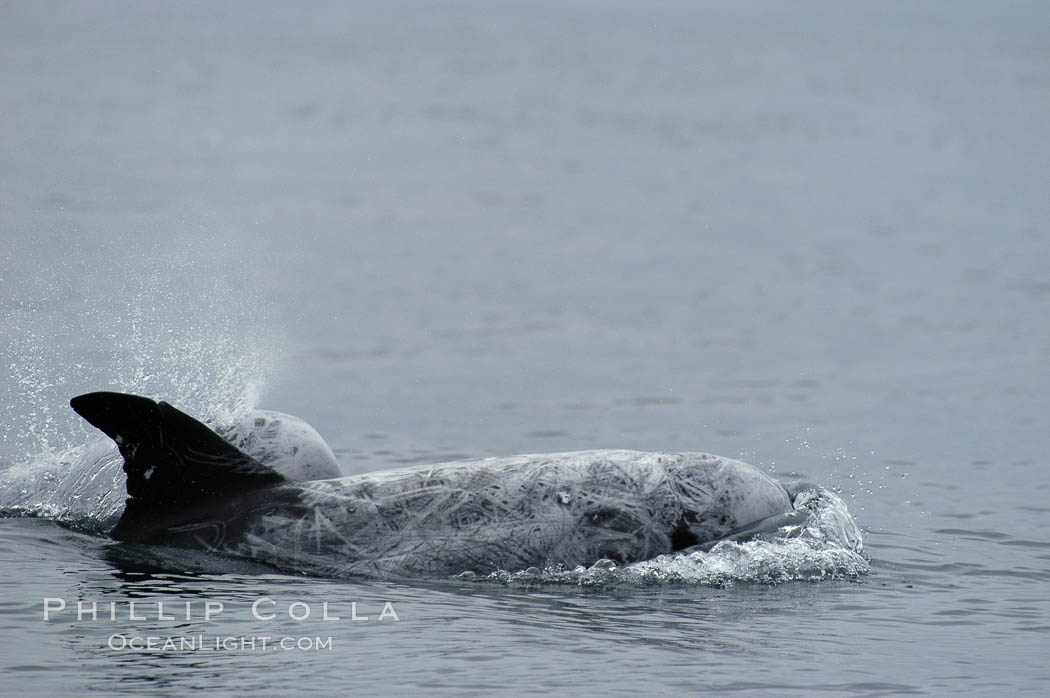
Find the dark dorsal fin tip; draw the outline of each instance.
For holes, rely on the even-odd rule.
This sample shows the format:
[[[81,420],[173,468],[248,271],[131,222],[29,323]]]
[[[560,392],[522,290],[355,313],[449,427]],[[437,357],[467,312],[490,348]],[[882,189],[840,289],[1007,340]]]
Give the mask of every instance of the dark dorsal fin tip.
[[[165,402],[158,403],[145,397],[109,392],[94,392],[73,398],[69,403],[75,411],[114,440],[124,458],[128,493],[131,497],[120,522],[112,534],[119,539],[134,539],[136,527],[147,525],[150,518],[166,520],[178,519],[178,508],[191,509],[214,497],[231,497],[249,490],[276,484],[286,480],[282,475],[237,449],[204,424]]]

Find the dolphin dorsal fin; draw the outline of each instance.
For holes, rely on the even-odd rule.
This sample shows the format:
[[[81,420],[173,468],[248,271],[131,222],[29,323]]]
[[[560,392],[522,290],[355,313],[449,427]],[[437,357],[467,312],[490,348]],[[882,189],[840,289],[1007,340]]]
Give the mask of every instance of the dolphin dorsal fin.
[[[193,509],[213,498],[233,495],[286,481],[283,476],[237,449],[205,425],[167,403],[133,395],[110,392],[93,392],[73,398],[69,404],[80,415],[115,441],[123,458],[129,496],[123,516],[110,535],[119,540],[142,540],[158,522],[178,518],[183,511]]]

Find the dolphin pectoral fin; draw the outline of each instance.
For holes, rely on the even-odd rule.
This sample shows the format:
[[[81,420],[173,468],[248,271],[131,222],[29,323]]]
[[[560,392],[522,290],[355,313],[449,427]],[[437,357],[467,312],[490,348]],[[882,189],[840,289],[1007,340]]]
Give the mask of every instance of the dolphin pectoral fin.
[[[139,541],[148,539],[152,534],[183,522],[187,511],[192,511],[208,500],[225,497],[285,481],[283,476],[237,449],[205,425],[168,404],[137,396],[110,392],[95,392],[73,398],[69,403],[75,411],[115,441],[123,458],[129,496],[123,515],[111,534],[116,540]]]

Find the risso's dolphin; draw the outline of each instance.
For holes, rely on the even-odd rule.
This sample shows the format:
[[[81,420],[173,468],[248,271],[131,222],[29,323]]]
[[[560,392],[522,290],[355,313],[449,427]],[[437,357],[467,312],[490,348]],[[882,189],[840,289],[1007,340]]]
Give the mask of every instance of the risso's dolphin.
[[[285,570],[330,576],[431,577],[553,566],[588,565],[605,558],[622,564],[706,544],[794,510],[786,489],[768,475],[743,462],[701,453],[643,453],[619,449],[475,459],[316,481],[293,481],[249,456],[203,424],[166,403],[131,395],[98,391],[71,399],[71,408],[115,441],[124,460],[128,496],[122,516],[110,534],[117,540],[206,550],[261,561]]]

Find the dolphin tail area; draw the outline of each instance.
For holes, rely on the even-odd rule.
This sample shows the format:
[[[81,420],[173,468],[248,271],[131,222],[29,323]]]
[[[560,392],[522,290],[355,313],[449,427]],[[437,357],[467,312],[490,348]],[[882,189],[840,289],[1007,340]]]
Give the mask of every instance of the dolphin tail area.
[[[131,542],[147,541],[153,532],[185,519],[187,514],[209,503],[254,489],[271,486],[286,481],[284,476],[237,449],[204,424],[166,403],[139,396],[112,392],[93,392],[73,398],[69,404],[79,415],[113,439],[123,457],[128,496],[123,515],[110,534],[114,539]]]

